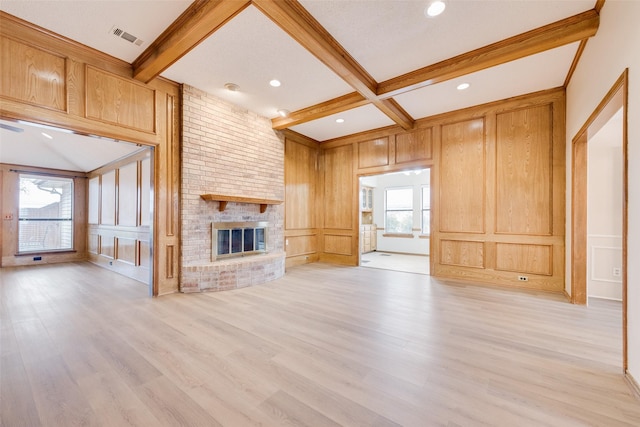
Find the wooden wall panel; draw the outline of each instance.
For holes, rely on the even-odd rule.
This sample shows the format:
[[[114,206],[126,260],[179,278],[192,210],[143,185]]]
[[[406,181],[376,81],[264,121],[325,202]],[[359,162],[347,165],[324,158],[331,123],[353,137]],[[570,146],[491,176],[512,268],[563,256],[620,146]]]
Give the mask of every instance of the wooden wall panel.
[[[316,196],[318,149],[300,144],[288,138],[285,143],[285,229],[290,230],[316,228],[316,211],[314,207]]]
[[[88,224],[98,224],[100,219],[99,217],[100,199],[100,177],[94,177],[89,179],[88,186]]]
[[[139,248],[138,249],[139,257],[138,255],[139,266],[148,270],[151,266],[150,251],[150,247],[149,242],[145,241],[138,241]]]
[[[107,235],[101,235],[99,241],[99,249],[100,255],[109,259],[115,258],[115,238],[111,236]]]
[[[115,225],[116,213],[116,171],[112,170],[102,175],[101,182],[101,201],[100,205],[101,209],[100,215],[101,219],[101,224],[106,225]]]
[[[94,254],[98,254],[99,248],[99,237],[97,233],[89,233],[88,236],[88,252]]]
[[[496,269],[504,271],[521,272],[544,275],[552,275],[553,271],[552,260],[552,255],[553,247],[549,245],[517,244],[500,243],[496,243]]]
[[[389,164],[389,137],[384,137],[358,143],[358,168],[366,168],[380,166],[385,166]]]
[[[399,134],[395,136],[395,163],[398,164],[412,162],[418,160],[428,160],[432,159],[432,136],[433,132],[432,128],[428,128],[424,129],[420,129],[409,133]]]
[[[139,189],[138,174],[138,162],[134,162],[119,168],[118,177],[118,190],[117,194],[118,200],[118,219],[117,224],[120,226],[127,226],[134,227],[138,225],[138,193]]]
[[[444,232],[483,233],[485,224],[484,220],[485,206],[485,152],[484,119],[475,119],[442,126],[439,203],[440,209],[439,222],[439,231]]]
[[[30,104],[61,111],[67,111],[66,62],[64,57],[12,39],[4,37],[0,41],[0,61],[2,65],[0,69],[0,96],[14,99]]]
[[[357,206],[354,202],[354,196],[353,147],[349,145],[325,150],[323,153],[324,167],[324,202],[322,208],[324,212],[324,228],[351,230],[353,229],[353,213]]]
[[[151,133],[155,132],[155,91],[146,86],[87,65],[86,74],[86,112],[87,118]]]
[[[442,240],[440,243],[440,262],[444,265],[450,265],[468,267],[481,268],[485,268],[485,251],[483,242],[467,241]]]
[[[152,179],[151,162],[150,157],[140,162],[141,175],[140,182],[140,213],[139,224],[142,226],[149,226],[151,223],[151,190],[152,192],[151,183]]]
[[[138,265],[137,258],[137,240],[119,237],[115,239],[116,251],[116,259],[121,262],[124,262],[131,265]]]
[[[324,234],[324,252],[329,254],[346,255],[353,255],[352,246],[352,236],[340,235]]]
[[[317,251],[317,235],[300,235],[298,236],[291,236],[287,237],[288,243],[286,250],[288,257],[292,257],[311,254]]]
[[[496,166],[497,170],[496,185],[496,232],[511,234],[552,235],[552,118],[550,105],[541,105],[497,114]]]

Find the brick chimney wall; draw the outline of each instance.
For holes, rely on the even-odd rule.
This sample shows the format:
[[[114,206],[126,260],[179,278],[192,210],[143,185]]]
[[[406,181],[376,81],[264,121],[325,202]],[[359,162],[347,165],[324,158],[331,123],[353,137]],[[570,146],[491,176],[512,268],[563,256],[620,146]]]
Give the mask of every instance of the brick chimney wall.
[[[181,166],[182,170],[181,191],[181,266],[180,279],[182,292],[194,292],[206,290],[224,290],[259,284],[278,278],[284,274],[284,204],[269,206],[266,212],[261,214],[259,205],[229,202],[224,212],[218,212],[218,202],[201,200],[200,194],[220,194],[234,196],[284,200],[284,138],[276,131],[272,130],[270,120],[191,86],[183,85],[183,134]],[[211,261],[212,222],[243,222],[248,221],[269,221],[267,249],[269,254],[265,254],[215,261]]]

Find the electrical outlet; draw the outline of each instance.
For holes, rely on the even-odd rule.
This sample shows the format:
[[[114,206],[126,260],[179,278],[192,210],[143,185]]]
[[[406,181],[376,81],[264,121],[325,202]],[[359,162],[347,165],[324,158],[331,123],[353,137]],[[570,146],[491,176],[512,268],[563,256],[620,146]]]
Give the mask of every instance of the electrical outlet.
[[[3,217],[4,220],[12,220],[13,218],[13,214],[11,213],[6,213],[8,214],[4,214]]]
[[[288,246],[289,245],[289,241],[287,238],[285,241],[285,245]]]
[[[621,275],[621,269],[616,267],[614,267],[612,271],[612,275],[615,277],[620,277]]]
[[[518,276],[518,280],[521,281],[528,281],[528,277],[526,276]]]

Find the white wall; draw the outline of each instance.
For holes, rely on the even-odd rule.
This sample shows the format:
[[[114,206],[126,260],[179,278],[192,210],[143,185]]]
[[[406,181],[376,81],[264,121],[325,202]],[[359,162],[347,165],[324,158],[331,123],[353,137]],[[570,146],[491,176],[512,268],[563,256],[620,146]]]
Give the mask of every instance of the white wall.
[[[403,172],[380,175],[362,178],[361,184],[374,187],[373,198],[373,221],[379,229],[384,227],[385,197],[385,189],[396,187],[408,187],[412,186],[414,189],[414,204],[413,229],[421,229],[421,212],[419,208],[421,205],[421,191],[423,185],[429,185],[430,181],[429,170],[427,169],[418,174],[412,172],[407,175]],[[413,231],[413,238],[388,237],[383,236],[384,230],[377,231],[377,251],[416,254],[425,255],[429,254],[429,238],[419,238],[420,231]]]
[[[571,141],[625,69],[629,67],[628,134],[628,235],[627,261],[628,287],[627,292],[628,314],[628,370],[637,382],[640,378],[640,179],[640,97],[640,1],[607,0],[601,13],[600,26],[597,35],[590,39],[567,90],[567,165],[571,165]],[[567,238],[567,289],[570,290],[570,277],[571,241]],[[571,200],[571,168],[567,166],[567,200]],[[568,203],[567,216],[567,230],[570,230],[571,211]]]
[[[622,266],[622,221],[623,187],[622,126],[623,108],[596,134],[588,139],[588,156],[587,227],[588,233],[587,246],[587,284],[588,296],[618,300],[622,300],[622,279],[620,274]]]

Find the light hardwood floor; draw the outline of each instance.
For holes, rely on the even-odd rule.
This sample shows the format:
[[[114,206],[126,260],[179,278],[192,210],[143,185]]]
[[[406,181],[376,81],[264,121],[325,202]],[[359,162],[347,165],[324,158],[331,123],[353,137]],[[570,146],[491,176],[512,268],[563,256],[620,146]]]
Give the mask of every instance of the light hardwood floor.
[[[620,304],[596,300],[589,308],[569,304],[560,296],[442,282],[424,275],[317,264],[291,268],[284,278],[265,285],[220,293],[180,294],[150,299],[144,285],[86,263],[0,269],[1,321],[0,406],[2,426],[248,426],[256,425],[357,426],[640,426],[640,405],[624,381],[620,366]]]
[[[361,267],[376,268],[388,270],[399,271],[429,275],[429,264],[430,260],[428,256],[421,255],[394,253],[375,251],[367,253],[361,254]]]

